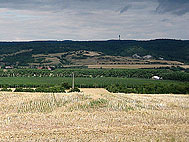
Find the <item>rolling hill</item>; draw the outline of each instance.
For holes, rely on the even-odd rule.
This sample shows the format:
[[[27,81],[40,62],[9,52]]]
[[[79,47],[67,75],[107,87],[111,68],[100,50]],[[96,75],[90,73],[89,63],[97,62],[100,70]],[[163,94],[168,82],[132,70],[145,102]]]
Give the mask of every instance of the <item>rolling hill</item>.
[[[183,40],[161,39],[156,40],[143,41],[129,40],[119,40],[97,41],[41,41],[19,42],[0,42],[0,65],[28,66],[51,65],[84,65],[107,64],[151,64],[155,63],[168,64],[189,64],[189,40]],[[169,61],[170,63],[166,62]]]

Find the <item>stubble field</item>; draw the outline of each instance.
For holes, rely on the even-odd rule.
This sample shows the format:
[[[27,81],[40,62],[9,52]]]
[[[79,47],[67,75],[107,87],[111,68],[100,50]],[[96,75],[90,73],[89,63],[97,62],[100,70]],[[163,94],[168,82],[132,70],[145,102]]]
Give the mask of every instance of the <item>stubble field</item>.
[[[45,93],[16,93],[0,92],[0,141],[4,142],[13,141],[13,142],[28,141],[32,142],[40,141],[47,142],[45,141],[56,142],[74,141],[81,142],[98,142],[102,141],[105,142],[146,141],[171,141],[169,142],[179,141],[184,142],[189,141],[189,95],[160,95],[162,94],[155,95],[123,94],[119,93],[115,94],[107,92],[105,89],[98,88],[94,89],[81,89],[82,92],[78,93],[63,93],[59,94]]]

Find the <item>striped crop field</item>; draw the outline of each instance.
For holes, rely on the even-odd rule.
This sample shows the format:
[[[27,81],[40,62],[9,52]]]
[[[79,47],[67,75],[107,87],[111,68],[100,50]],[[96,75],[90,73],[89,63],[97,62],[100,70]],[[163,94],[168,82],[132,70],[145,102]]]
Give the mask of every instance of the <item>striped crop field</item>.
[[[129,78],[125,78],[109,77],[91,78],[77,77],[79,78],[75,78],[75,82],[76,86],[81,87],[105,87],[109,85],[116,84],[133,85],[149,83],[152,84],[162,83],[169,84],[182,84],[183,82],[174,81],[164,80],[157,80],[147,79]],[[72,80],[72,78],[70,77],[0,77],[0,87],[4,85],[15,87],[18,86],[28,86],[32,87],[39,86],[50,86],[59,85],[66,82],[67,84],[68,82],[71,86]]]

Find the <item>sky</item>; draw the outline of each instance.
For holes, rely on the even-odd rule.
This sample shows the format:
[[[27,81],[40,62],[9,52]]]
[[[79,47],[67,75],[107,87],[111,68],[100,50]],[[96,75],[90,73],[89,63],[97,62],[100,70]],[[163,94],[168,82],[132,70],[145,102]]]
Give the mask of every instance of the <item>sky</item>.
[[[121,35],[121,39],[128,40],[134,39],[137,40],[160,39],[168,38],[175,39],[189,39],[189,0],[0,0],[0,41],[16,41],[39,40],[99,40],[118,39],[118,35]]]

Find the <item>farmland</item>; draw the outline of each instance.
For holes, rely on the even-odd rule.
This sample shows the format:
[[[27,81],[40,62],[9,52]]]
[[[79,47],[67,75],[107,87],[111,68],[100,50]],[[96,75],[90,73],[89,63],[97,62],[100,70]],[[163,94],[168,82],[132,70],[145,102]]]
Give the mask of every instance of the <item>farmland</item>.
[[[155,142],[160,141],[189,141],[189,95],[147,95],[110,93],[103,89],[98,88],[96,89],[87,89],[83,88],[81,93],[59,93],[55,94],[47,93],[8,93],[6,92],[0,93],[0,141],[55,141],[59,142],[64,141],[89,141],[93,142],[98,141],[108,142],[110,141],[114,142],[121,141],[119,142],[132,141],[151,141]]]
[[[91,78],[107,77],[126,78],[135,78],[150,79],[155,75],[162,77],[165,80],[170,80],[185,81],[189,81],[189,70],[184,68],[178,67],[161,67],[163,68],[143,69],[78,69],[68,68],[51,70],[43,69],[0,69],[0,77],[71,77],[73,72],[75,72],[74,73],[76,77]]]
[[[135,70],[115,69],[73,69],[55,70],[51,71],[47,70],[25,69],[1,70],[0,84],[0,88],[3,88],[0,94],[0,141],[28,141],[32,142],[39,141],[54,141],[59,142],[80,141],[104,142],[146,141],[189,141],[189,104],[189,98],[188,94],[189,90],[188,75],[187,70],[178,68],[168,69],[139,69]],[[81,92],[65,93],[55,93],[59,88],[60,92],[65,92],[66,86],[71,88],[72,80],[72,72],[75,72],[75,86],[79,88]],[[155,74],[166,77],[171,80],[152,80],[151,76]],[[22,91],[14,92],[6,92],[10,87]],[[49,88],[51,93],[41,93],[44,88]],[[26,87],[28,92],[22,92]]]
[[[97,69],[101,68],[106,69],[110,69],[114,68],[115,69],[134,69],[147,68],[151,68],[166,67],[171,67],[174,65],[170,65],[156,64],[146,64],[148,65],[142,64],[135,64],[133,65],[88,65],[88,68],[92,68],[92,69],[96,68]],[[181,67],[188,69],[189,67],[189,65],[181,65]]]
[[[123,40],[119,41],[115,40],[101,41],[44,41],[22,42],[0,42],[0,66],[15,66],[17,67],[26,66],[30,67],[35,66],[57,66],[59,67],[69,65],[99,65],[103,64],[108,65],[131,65],[129,64],[142,65],[158,64],[167,65],[179,65],[188,64],[188,45],[189,41],[185,40],[158,39],[156,40],[143,41],[129,40]]]
[[[148,84],[156,84],[160,83],[167,84],[182,84],[184,85],[185,83],[177,81],[161,80],[144,79],[132,78],[125,78],[109,77],[93,78],[89,78],[79,77],[75,79],[75,82],[76,86],[81,87],[93,87],[91,88],[100,87],[106,87],[106,86],[114,84],[129,85]],[[65,82],[70,84],[68,85],[71,85],[72,81],[72,78],[70,77],[28,77],[0,77],[0,86],[17,87],[21,86],[24,87],[24,86],[27,87],[48,86],[60,85]]]
[[[44,90],[48,90],[47,87],[55,87],[50,90],[56,92],[55,90],[63,92],[64,88],[70,89],[72,82],[72,74],[74,71],[75,77],[75,86],[82,88],[105,88],[112,92],[132,93],[149,94],[163,94],[161,93],[170,94],[168,93],[177,94],[185,94],[189,93],[189,75],[188,70],[183,68],[177,67],[170,67],[172,68],[156,69],[57,69],[53,70],[41,69],[43,70],[35,69],[18,69],[0,70],[0,85],[1,91],[10,91],[6,88],[20,88],[15,90],[23,92],[28,91],[34,92],[36,91],[30,88],[37,88],[37,92]],[[161,76],[162,80],[154,80],[150,79],[155,75]],[[27,90],[23,90],[22,88],[28,88]]]

